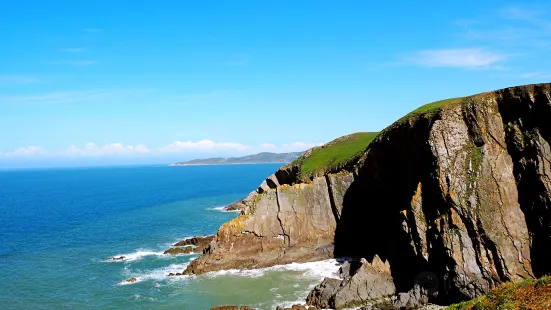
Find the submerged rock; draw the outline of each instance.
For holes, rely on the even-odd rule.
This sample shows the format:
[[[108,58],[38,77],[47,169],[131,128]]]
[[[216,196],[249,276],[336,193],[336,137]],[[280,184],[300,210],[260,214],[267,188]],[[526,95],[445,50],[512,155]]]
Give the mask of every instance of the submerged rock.
[[[126,282],[133,283],[137,281],[137,278],[133,277],[124,281]]]
[[[124,256],[120,256],[118,257],[112,257],[111,260],[116,261],[123,260],[127,258]]]

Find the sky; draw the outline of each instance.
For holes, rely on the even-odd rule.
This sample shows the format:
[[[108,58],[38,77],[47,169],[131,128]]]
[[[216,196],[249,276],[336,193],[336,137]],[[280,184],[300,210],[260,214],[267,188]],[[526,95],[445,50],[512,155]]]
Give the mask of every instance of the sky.
[[[551,81],[551,1],[322,1],[167,1],[59,1],[2,0],[0,4],[0,167],[34,167],[118,164],[150,164],[216,156],[234,156],[266,151],[278,152],[301,151],[353,132],[380,130],[424,103],[517,85]]]

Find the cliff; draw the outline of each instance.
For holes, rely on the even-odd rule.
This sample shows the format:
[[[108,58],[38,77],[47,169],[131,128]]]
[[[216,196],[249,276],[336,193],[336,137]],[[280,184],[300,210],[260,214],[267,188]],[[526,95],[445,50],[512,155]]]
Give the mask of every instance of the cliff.
[[[221,227],[210,247],[205,250],[203,255],[190,264],[185,273],[201,273],[216,270],[236,268],[257,268],[287,263],[319,260],[333,257],[333,251],[336,227],[341,212],[344,195],[353,180],[353,174],[346,169],[352,169],[354,164],[365,150],[370,141],[375,137],[377,133],[356,133],[333,141],[321,147],[311,149],[294,162],[281,168],[267,179],[245,199],[231,206],[230,209],[242,209],[241,215]],[[346,145],[347,156],[343,157],[340,149]]]
[[[430,273],[436,283],[435,291],[429,292],[432,301],[444,304],[476,297],[504,282],[544,275],[551,271],[551,150],[549,143],[551,136],[551,83],[511,88],[433,103],[410,113],[377,135],[359,155],[322,169],[304,169],[309,157],[316,153],[316,149],[308,152],[292,164],[285,166],[264,182],[259,189],[237,205],[244,210],[238,218],[223,225],[205,253],[188,267],[185,273],[196,273],[229,268],[253,268],[295,261],[317,260],[327,257],[350,257],[371,262],[377,257],[389,266],[396,293],[419,291],[419,275]],[[336,284],[335,293],[352,299],[341,304],[366,303],[353,294],[346,294],[348,279]],[[327,303],[336,297],[328,296]]]

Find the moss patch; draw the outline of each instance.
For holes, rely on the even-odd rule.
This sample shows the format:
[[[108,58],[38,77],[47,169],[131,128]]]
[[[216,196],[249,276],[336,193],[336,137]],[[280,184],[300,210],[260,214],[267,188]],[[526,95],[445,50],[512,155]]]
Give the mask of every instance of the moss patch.
[[[547,276],[538,280],[534,279],[528,279],[518,282],[512,282],[504,283],[487,294],[472,300],[448,306],[445,310],[486,310],[503,309],[512,310],[531,309],[536,310],[551,309],[551,277]]]
[[[368,146],[378,134],[378,132],[361,132],[339,138],[320,147],[314,148],[289,165],[296,165],[299,169],[299,180],[303,181],[307,181],[314,177],[323,175],[327,173],[338,171],[347,166],[356,162],[359,157],[364,153]]]

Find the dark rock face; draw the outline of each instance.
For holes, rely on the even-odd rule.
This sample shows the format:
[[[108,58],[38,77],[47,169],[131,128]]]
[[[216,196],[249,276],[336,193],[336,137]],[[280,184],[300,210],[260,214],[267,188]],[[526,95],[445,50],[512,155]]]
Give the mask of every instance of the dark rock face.
[[[339,309],[361,305],[371,301],[379,301],[389,297],[395,294],[395,288],[391,274],[390,266],[387,262],[383,262],[377,255],[370,264],[365,259],[361,259],[359,265],[352,274],[348,275],[342,280],[327,278],[311,292],[307,298],[307,304],[321,308]]]
[[[185,273],[197,273],[230,268],[253,268],[298,261],[316,260],[328,257],[351,257],[373,261],[378,257],[390,266],[390,276],[396,292],[400,294],[396,302],[402,304],[430,301],[445,304],[475,297],[503,282],[538,276],[551,272],[551,130],[551,83],[510,88],[469,97],[447,105],[437,111],[418,116],[406,117],[386,129],[373,141],[352,170],[315,178],[309,183],[299,183],[294,166],[288,165],[269,178],[242,203],[242,214],[236,219],[223,225],[204,255],[189,265]],[[309,298],[317,304],[336,303],[339,295],[344,300],[368,300],[373,292],[388,293],[391,289],[370,276],[359,276],[355,274],[339,284],[333,280],[325,280]],[[435,292],[423,293],[428,288],[419,284],[417,278],[426,273],[434,274]],[[349,295],[355,288],[364,290],[354,296]]]
[[[258,268],[281,264],[326,259],[333,256],[333,247],[338,215],[342,207],[343,196],[354,177],[349,172],[315,179],[310,183],[301,183],[292,185],[284,184],[252,195],[241,203],[247,206],[240,216],[222,226],[210,246],[205,251],[204,255],[193,261],[186,269],[185,274],[193,273],[197,274],[215,270],[239,268]]]

